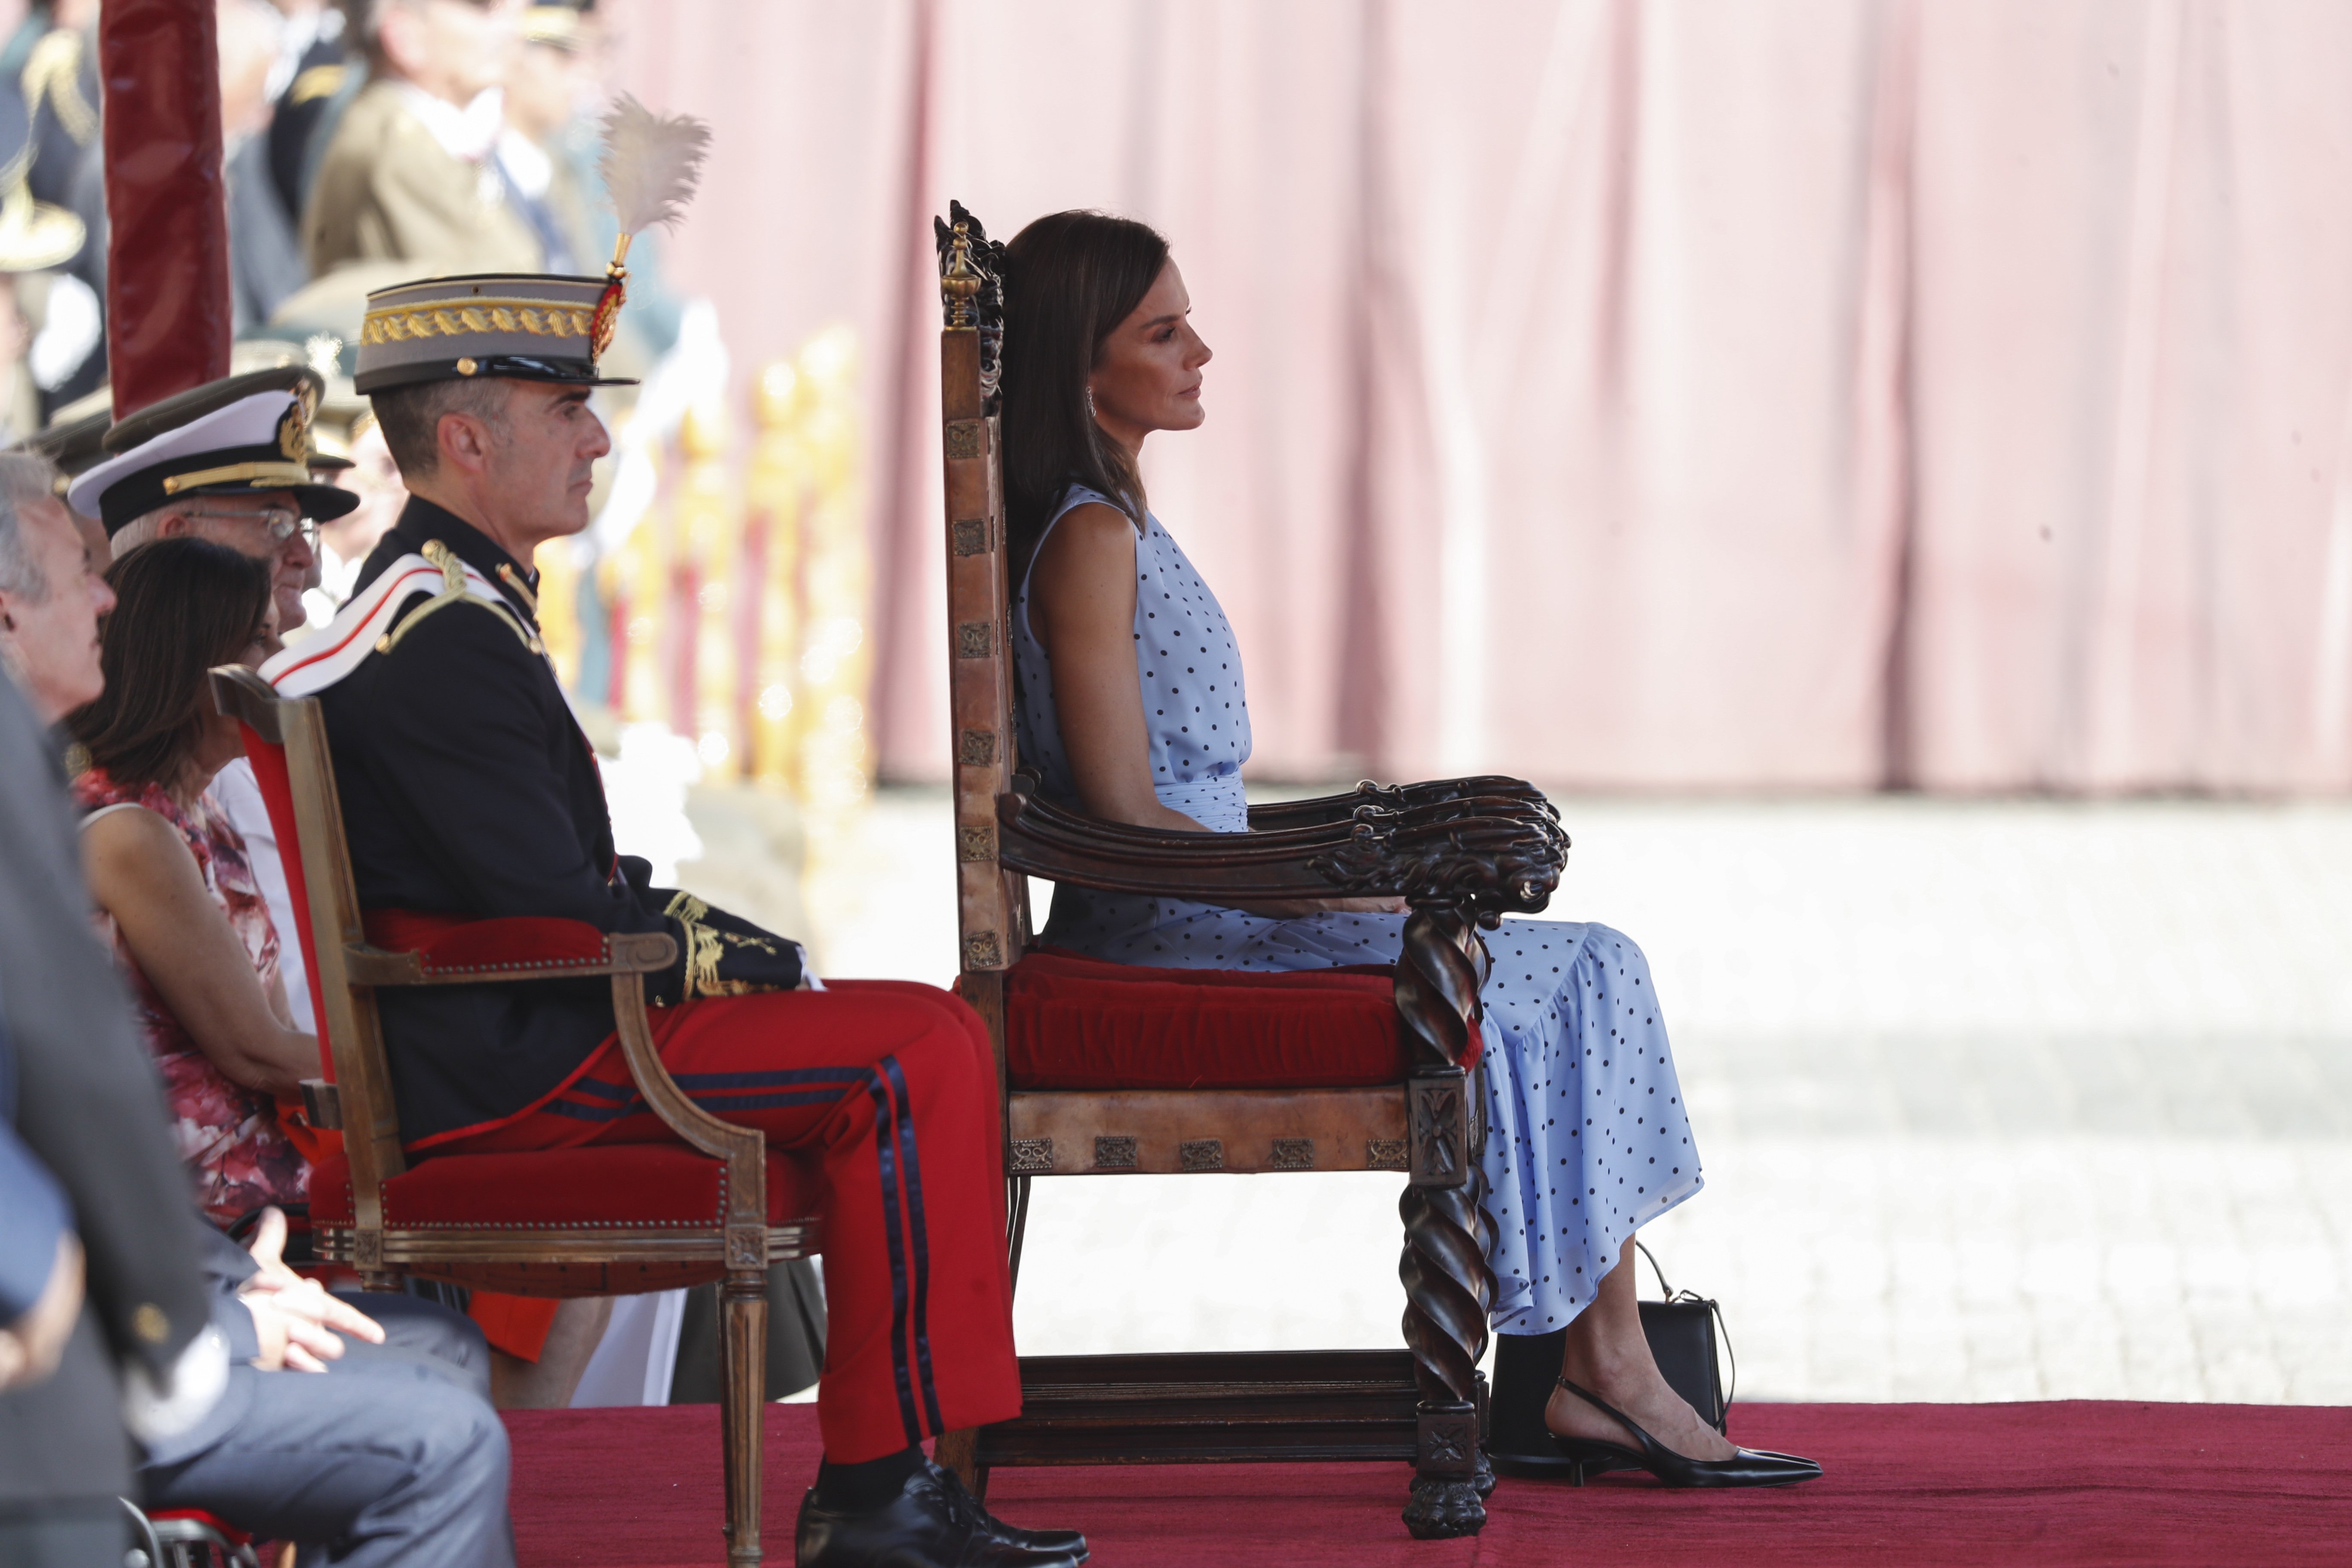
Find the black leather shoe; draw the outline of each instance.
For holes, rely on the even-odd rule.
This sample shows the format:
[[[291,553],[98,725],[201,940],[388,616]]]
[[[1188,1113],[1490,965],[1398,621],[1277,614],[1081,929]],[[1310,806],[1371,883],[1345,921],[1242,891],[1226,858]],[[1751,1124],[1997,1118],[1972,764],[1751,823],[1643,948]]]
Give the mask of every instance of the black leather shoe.
[[[1039,1552],[1066,1554],[1083,1563],[1091,1555],[1084,1534],[1072,1531],[1030,1531],[1013,1526],[991,1515],[954,1473],[928,1460],[924,1461],[949,1493],[952,1504],[982,1533],[1003,1544]]]
[[[1552,1435],[1553,1443],[1572,1461],[1571,1484],[1582,1486],[1587,1477],[1618,1469],[1644,1469],[1669,1488],[1737,1488],[1788,1486],[1819,1478],[1822,1472],[1818,1462],[1794,1456],[1741,1448],[1731,1460],[1696,1461],[1664,1447],[1633,1421],[1592,1393],[1562,1377],[1558,1385],[1612,1417],[1638,1440],[1640,1450],[1601,1440]]]
[[[951,1477],[928,1464],[909,1476],[898,1496],[883,1507],[854,1515],[820,1507],[814,1488],[804,1496],[796,1523],[795,1568],[1077,1568],[1086,1556],[1082,1537],[1076,1552],[1038,1550],[999,1537],[990,1518]]]

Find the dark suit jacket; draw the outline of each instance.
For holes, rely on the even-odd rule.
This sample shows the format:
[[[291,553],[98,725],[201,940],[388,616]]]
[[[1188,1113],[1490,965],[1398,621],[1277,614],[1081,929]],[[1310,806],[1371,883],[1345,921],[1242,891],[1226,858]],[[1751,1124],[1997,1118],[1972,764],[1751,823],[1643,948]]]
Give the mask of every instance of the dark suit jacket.
[[[106,1496],[125,1489],[129,1459],[110,1360],[142,1362],[160,1384],[211,1314],[211,1297],[198,1272],[189,1179],[177,1161],[152,1065],[132,1027],[130,1005],[110,960],[95,938],[57,749],[13,684],[0,678],[0,994],[18,1062],[17,1131],[67,1192],[88,1258],[89,1307],[63,1367],[47,1382],[0,1396],[0,1500]]]

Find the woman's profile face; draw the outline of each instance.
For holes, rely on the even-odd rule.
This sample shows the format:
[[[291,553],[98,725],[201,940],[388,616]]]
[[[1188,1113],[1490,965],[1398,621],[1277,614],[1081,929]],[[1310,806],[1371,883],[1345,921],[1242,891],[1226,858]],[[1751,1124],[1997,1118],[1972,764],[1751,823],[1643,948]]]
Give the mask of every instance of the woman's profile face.
[[[1088,379],[1098,426],[1131,450],[1152,430],[1188,430],[1198,426],[1206,415],[1201,400],[1202,368],[1212,357],[1211,350],[1189,323],[1190,299],[1179,269],[1171,258],[1134,311],[1106,340]]]

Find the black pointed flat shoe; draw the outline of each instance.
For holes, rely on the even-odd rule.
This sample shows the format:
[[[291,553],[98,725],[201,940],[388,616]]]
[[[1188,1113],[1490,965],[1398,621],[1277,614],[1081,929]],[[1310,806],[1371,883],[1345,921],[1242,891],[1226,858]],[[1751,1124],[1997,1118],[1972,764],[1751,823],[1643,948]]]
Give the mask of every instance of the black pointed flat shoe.
[[[1664,1447],[1630,1418],[1591,1392],[1562,1377],[1557,1384],[1612,1417],[1638,1439],[1639,1450],[1602,1440],[1552,1435],[1552,1441],[1572,1463],[1571,1484],[1580,1487],[1589,1477],[1621,1469],[1643,1468],[1669,1488],[1745,1488],[1789,1486],[1819,1478],[1823,1473],[1817,1461],[1769,1451],[1740,1449],[1732,1459],[1711,1461],[1695,1460]]]

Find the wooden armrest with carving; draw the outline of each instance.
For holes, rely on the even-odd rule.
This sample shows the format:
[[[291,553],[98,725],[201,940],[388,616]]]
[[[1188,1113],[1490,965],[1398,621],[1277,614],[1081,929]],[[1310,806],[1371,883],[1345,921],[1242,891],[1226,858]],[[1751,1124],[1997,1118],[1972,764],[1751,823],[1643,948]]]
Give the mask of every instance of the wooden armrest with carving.
[[[1105,890],[1233,902],[1345,896],[1404,897],[1414,903],[1452,907],[1487,926],[1506,912],[1534,912],[1545,907],[1565,863],[1567,843],[1547,805],[1501,796],[1432,799],[1396,811],[1373,807],[1336,821],[1252,834],[1179,833],[1101,822],[1017,789],[998,797],[1000,858],[1008,868]]]
[[[1503,775],[1480,775],[1399,785],[1363,781],[1347,794],[1250,806],[1248,816],[1252,831],[1277,831],[1349,820],[1367,805],[1391,812],[1450,802],[1496,800],[1541,809],[1556,822],[1559,815],[1540,791],[1528,782]]]

